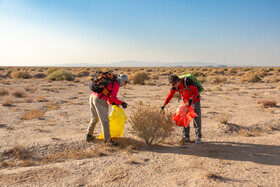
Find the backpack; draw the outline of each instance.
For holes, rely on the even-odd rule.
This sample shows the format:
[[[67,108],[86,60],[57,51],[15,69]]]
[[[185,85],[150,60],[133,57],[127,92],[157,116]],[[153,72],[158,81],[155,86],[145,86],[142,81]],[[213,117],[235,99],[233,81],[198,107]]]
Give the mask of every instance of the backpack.
[[[189,89],[188,86],[190,85],[194,85],[197,89],[199,93],[201,93],[205,90],[204,89],[202,85],[196,78],[196,77],[190,74],[186,74],[178,76],[180,79],[184,78],[184,84],[187,84],[184,86],[188,89]]]
[[[112,82],[118,81],[117,80],[117,76],[115,75],[111,72],[101,72],[101,71],[93,78],[92,78],[90,83],[89,86],[91,90],[92,91],[98,93],[102,93],[104,96],[109,97],[111,92],[105,87]],[[113,88],[113,85],[112,86]]]

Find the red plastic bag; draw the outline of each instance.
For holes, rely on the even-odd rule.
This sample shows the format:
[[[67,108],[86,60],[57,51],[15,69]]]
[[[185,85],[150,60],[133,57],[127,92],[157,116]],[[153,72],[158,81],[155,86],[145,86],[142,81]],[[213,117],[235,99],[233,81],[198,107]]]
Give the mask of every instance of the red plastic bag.
[[[188,126],[193,118],[198,116],[195,112],[192,106],[190,105],[191,106],[187,106],[184,104],[180,106],[179,106],[176,112],[173,117],[173,119],[178,126],[184,127],[188,127]]]

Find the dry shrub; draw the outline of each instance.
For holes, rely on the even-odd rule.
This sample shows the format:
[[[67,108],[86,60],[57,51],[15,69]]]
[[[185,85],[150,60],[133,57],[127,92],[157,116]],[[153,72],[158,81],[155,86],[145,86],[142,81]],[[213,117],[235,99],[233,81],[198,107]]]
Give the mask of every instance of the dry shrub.
[[[51,110],[57,110],[59,107],[59,105],[55,103],[52,102],[48,102],[46,105],[47,108]]]
[[[28,79],[32,78],[32,77],[29,72],[23,71],[18,71],[20,72],[16,72],[12,73],[12,78],[15,79]]]
[[[260,129],[256,128],[252,128],[248,129],[240,129],[239,132],[240,135],[248,137],[252,137],[262,135],[260,134],[264,133],[264,131]]]
[[[38,96],[36,99],[37,102],[47,102],[48,100],[43,96]]]
[[[219,122],[223,124],[227,124],[231,116],[229,113],[223,112],[224,113],[220,113],[219,118]]]
[[[50,80],[55,81],[59,81],[64,80],[73,81],[75,77],[74,76],[72,73],[64,70],[56,70],[54,71],[49,74],[48,73],[47,79]]]
[[[20,98],[25,97],[25,93],[22,91],[15,91],[11,94],[15,97],[16,97]]]
[[[225,76],[208,76],[206,79],[206,81],[210,83],[215,84],[225,83],[227,81],[227,77]]]
[[[130,117],[130,121],[132,128],[132,132],[141,139],[145,141],[148,145],[161,142],[165,139],[171,135],[174,130],[174,126],[173,115],[168,111],[163,112],[156,104],[150,104],[144,105],[143,102],[139,101],[135,103],[135,108],[132,113]]]
[[[12,101],[9,99],[7,99],[3,101],[2,105],[5,106],[9,107],[12,106]]]
[[[219,86],[215,86],[214,88],[213,86],[213,91],[222,91],[222,88]]]
[[[276,103],[277,104],[275,100],[261,100],[257,102],[259,103],[258,104],[262,105],[262,107],[267,108],[272,107],[276,107]]]
[[[134,74],[133,73],[131,80],[133,84],[136,84],[145,85],[145,81],[150,79],[150,78],[147,73],[143,72],[138,72]]]
[[[29,111],[24,113],[22,117],[23,120],[29,120],[38,118],[42,118],[46,112],[46,111],[35,109],[33,109]]]
[[[3,88],[1,88],[0,91],[0,96],[4,96],[9,94],[9,92]]]
[[[242,77],[242,82],[254,83],[258,82],[262,81],[261,80],[260,76],[255,73],[251,71],[249,71],[245,73]]]
[[[3,152],[2,155],[5,157],[17,159],[24,160],[31,159],[33,156],[32,152],[31,152],[27,149],[24,147],[20,145],[14,145],[11,149]]]
[[[49,68],[48,70],[47,68],[46,74],[48,75],[57,70],[59,69],[57,68]]]

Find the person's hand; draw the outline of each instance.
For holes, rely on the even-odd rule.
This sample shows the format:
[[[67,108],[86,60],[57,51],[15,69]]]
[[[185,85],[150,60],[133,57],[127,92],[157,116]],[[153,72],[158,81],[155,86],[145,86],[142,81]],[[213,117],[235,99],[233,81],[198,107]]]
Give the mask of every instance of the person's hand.
[[[123,108],[127,108],[127,103],[123,102],[121,104]]]

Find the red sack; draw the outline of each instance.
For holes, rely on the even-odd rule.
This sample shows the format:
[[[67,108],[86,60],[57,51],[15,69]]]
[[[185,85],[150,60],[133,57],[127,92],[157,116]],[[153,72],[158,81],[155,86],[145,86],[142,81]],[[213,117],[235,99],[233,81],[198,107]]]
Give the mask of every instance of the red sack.
[[[187,107],[184,103],[183,105],[179,106],[176,112],[173,117],[173,119],[178,126],[184,127],[188,127],[188,126],[193,118],[198,116],[195,112],[192,106],[191,105]]]

